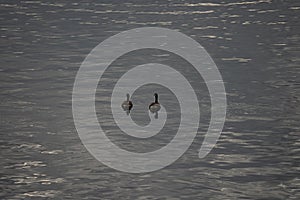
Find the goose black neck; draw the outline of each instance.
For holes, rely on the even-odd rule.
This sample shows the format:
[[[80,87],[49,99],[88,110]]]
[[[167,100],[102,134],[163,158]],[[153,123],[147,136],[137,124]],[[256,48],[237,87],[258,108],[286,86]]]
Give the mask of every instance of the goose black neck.
[[[153,95],[155,96],[155,103],[158,103],[158,95],[157,94]]]
[[[129,94],[125,95],[127,96],[127,101],[129,101]]]

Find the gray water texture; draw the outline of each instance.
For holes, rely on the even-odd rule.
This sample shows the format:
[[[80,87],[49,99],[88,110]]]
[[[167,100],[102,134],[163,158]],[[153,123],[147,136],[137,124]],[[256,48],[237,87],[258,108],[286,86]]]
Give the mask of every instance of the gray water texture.
[[[300,34],[299,20],[300,2],[293,0],[230,0],[218,1],[214,0],[200,1],[193,0],[157,1],[120,1],[114,0],[108,1],[29,1],[1,0],[0,5],[1,30],[0,45],[0,100],[1,142],[0,199],[209,199],[264,199],[277,200],[299,199],[300,185],[300,106],[300,59],[299,52]],[[175,95],[167,88],[154,84],[141,86],[132,96],[136,112],[130,116],[138,125],[147,125],[149,119],[142,107],[153,101],[153,92],[159,92],[161,101],[169,111],[166,126],[159,134],[146,140],[133,138],[121,133],[112,118],[108,107],[113,84],[131,67],[151,62],[161,63],[179,70],[197,90],[201,114],[200,127],[194,142],[185,154],[170,166],[151,173],[133,174],[121,172],[110,168],[95,159],[86,149],[81,142],[74,125],[72,113],[72,91],[76,73],[84,59],[94,47],[112,35],[130,29],[149,26],[167,28],[180,31],[198,42],[206,49],[217,65],[223,78],[227,94],[227,116],[222,134],[217,144],[207,157],[198,159],[198,151],[209,124],[210,116],[210,97],[204,81],[195,72],[187,61],[175,54],[155,49],[144,49],[132,52],[122,56],[112,63],[98,87],[95,104],[98,119],[109,138],[120,147],[131,151],[146,152],[161,148],[169,142],[179,125],[180,117],[177,112],[180,108]]]

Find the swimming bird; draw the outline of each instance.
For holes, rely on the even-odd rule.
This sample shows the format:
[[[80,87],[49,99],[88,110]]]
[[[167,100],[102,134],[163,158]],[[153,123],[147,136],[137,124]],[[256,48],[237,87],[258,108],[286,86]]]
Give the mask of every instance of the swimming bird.
[[[122,107],[125,112],[126,110],[127,116],[129,114],[131,109],[132,109],[133,105],[132,101],[129,100],[130,96],[127,92],[126,97],[127,95],[127,100],[122,103],[121,107]]]
[[[158,101],[158,95],[156,92],[154,95],[155,99],[156,100],[149,105],[149,109],[152,113],[156,113],[160,110],[161,106],[160,108],[160,103]]]

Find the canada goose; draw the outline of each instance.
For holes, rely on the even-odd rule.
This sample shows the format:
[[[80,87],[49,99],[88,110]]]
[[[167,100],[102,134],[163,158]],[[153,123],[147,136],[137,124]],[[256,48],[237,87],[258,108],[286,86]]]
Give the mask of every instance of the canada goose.
[[[123,110],[126,111],[127,115],[129,114],[131,109],[132,109],[133,105],[133,103],[129,100],[130,96],[127,92],[127,96],[126,94],[127,98],[127,100],[123,102],[121,106],[122,106]]]
[[[158,95],[156,92],[154,95],[155,99],[156,100],[149,105],[149,109],[152,113],[156,113],[160,110],[161,106],[160,108],[160,103],[158,101]]]

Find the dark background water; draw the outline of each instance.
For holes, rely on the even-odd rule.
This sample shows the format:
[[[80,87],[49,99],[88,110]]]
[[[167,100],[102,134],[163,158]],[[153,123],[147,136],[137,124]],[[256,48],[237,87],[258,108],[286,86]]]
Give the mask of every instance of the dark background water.
[[[167,1],[79,1],[21,1],[7,0],[0,3],[1,33],[0,43],[1,47],[0,76],[1,158],[0,199],[40,199],[44,198],[63,199],[273,199],[299,199],[300,130],[299,126],[300,114],[299,103],[300,99],[299,18],[300,3],[294,0],[204,1],[183,0]],[[201,137],[197,137],[193,145],[181,158],[171,165],[159,171],[143,174],[127,174],[110,169],[93,158],[82,145],[76,131],[72,116],[72,88],[76,73],[86,55],[98,44],[114,34],[130,29],[146,26],[163,27],[177,30],[191,37],[204,46],[216,63],[223,77],[226,89],[228,101],[227,117],[223,132],[216,146],[210,154],[203,159],[198,159],[197,155]],[[203,100],[204,110],[209,110],[210,101],[207,93]],[[207,124],[209,114],[203,116],[203,124]],[[158,61],[168,60],[168,57],[158,56]],[[141,60],[146,59],[148,54],[143,54]]]

